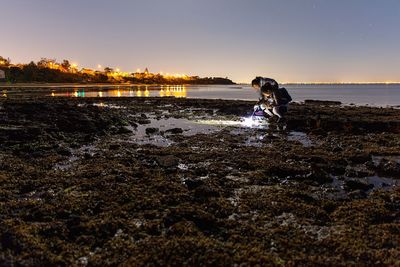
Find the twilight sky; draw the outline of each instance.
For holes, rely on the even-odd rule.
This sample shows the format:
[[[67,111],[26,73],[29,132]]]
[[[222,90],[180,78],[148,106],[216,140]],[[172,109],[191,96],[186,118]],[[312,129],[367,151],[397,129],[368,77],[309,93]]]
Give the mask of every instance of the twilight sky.
[[[55,58],[59,61],[69,59],[83,67],[95,68],[99,64],[129,71],[148,67],[151,72],[183,73],[202,76],[227,76],[237,82],[250,82],[255,75],[272,77],[281,82],[313,82],[317,81],[350,82],[400,81],[400,0],[141,0],[0,0],[1,19],[0,30],[0,56],[11,58],[14,63],[36,61],[42,57]]]

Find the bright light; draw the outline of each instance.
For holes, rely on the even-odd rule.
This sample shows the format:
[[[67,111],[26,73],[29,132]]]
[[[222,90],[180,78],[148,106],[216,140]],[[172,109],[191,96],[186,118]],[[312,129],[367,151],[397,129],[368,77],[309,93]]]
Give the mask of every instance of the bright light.
[[[139,68],[135,71],[138,73],[142,72],[141,71],[141,69]]]
[[[117,67],[116,72],[120,72],[120,69],[118,68]]]
[[[99,64],[98,66],[97,64],[97,68],[100,69],[102,68],[102,65]]]

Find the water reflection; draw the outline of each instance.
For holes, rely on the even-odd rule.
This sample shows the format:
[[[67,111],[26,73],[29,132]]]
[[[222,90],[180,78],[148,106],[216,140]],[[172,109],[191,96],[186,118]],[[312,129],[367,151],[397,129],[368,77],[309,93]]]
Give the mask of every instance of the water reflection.
[[[148,86],[143,87],[139,86],[135,88],[100,89],[75,88],[70,91],[52,91],[51,94],[52,97],[56,96],[61,97],[136,97],[166,97],[187,98],[187,89],[185,85],[171,86],[166,86],[156,87],[152,88]]]

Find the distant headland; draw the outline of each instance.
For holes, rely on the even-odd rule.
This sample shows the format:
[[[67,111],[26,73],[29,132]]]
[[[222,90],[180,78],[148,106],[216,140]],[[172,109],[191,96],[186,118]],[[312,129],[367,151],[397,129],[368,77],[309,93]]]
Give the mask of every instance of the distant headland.
[[[134,72],[122,72],[119,68],[103,67],[98,64],[98,69],[94,70],[89,68],[79,68],[76,63],[72,63],[68,60],[63,60],[62,62],[58,62],[54,59],[43,58],[37,62],[32,61],[27,64],[12,64],[9,58],[0,57],[0,81],[11,83],[111,83],[152,84],[173,84],[177,85],[186,84],[236,84],[226,77],[209,77],[189,76],[184,74],[152,73],[146,68],[143,72],[139,69]]]

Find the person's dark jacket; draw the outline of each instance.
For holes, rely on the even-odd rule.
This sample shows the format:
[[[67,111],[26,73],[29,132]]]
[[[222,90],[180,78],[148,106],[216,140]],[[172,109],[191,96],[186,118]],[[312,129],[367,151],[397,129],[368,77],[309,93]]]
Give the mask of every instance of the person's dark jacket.
[[[260,94],[260,102],[268,102],[268,99],[266,99],[262,92],[265,90],[267,90],[272,91],[271,98],[273,101],[272,105],[274,106],[278,106],[285,105],[292,101],[292,99],[291,97],[286,89],[287,88],[272,88],[267,86],[269,85],[264,85],[268,87],[265,88],[261,87]]]

